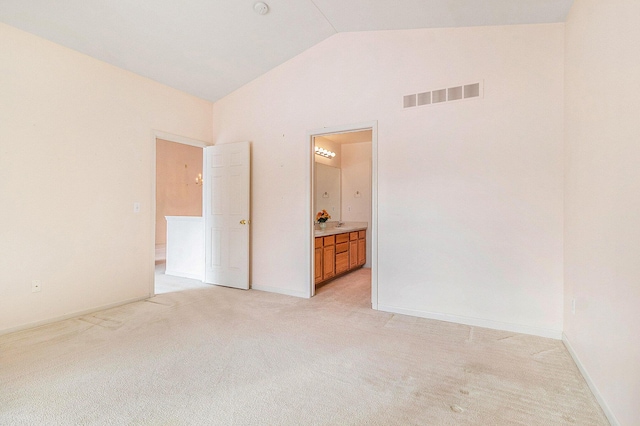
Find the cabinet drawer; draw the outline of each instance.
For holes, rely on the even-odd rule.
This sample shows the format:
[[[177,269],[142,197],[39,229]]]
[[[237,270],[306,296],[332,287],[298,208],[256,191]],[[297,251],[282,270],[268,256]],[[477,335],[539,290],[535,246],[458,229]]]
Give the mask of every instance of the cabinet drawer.
[[[349,234],[347,233],[342,233],[344,234],[339,234],[335,236],[336,238],[336,243],[341,243],[348,242],[349,240]]]
[[[356,230],[355,232],[351,232],[350,235],[350,239],[351,241],[359,239],[358,238],[358,233]]]
[[[338,274],[345,271],[349,269],[349,253],[347,252],[343,252],[345,253],[336,254],[335,258],[336,264],[336,274]]]
[[[330,236],[324,237],[324,246],[331,245],[333,245],[335,242],[335,236],[331,235],[333,236]]]
[[[358,234],[359,239],[367,238],[366,237],[366,230],[365,230],[358,231],[359,235]]]
[[[344,243],[336,244],[336,253],[342,253],[348,251],[349,247],[349,243],[347,242]]]
[[[320,236],[319,238],[315,238],[315,248],[321,248],[323,245],[322,239]]]

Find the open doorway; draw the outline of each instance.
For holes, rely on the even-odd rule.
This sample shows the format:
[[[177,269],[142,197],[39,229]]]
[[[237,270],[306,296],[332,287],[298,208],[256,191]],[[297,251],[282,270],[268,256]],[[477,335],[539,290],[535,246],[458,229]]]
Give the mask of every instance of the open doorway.
[[[311,232],[311,274],[310,297],[327,285],[348,285],[350,279],[361,281],[365,276],[370,282],[372,308],[377,309],[377,226],[376,222],[377,184],[377,123],[371,122],[364,125],[345,126],[337,128],[326,128],[319,131],[310,132],[311,154],[311,208],[313,221]],[[318,219],[318,213],[324,211],[328,219],[322,224],[324,218]]]
[[[204,145],[197,141],[186,141],[182,138],[176,138],[168,135],[163,137],[156,137],[154,145],[155,153],[155,182],[154,186],[155,208],[154,251],[154,267],[153,294],[158,294],[196,288],[205,287],[204,282],[196,277],[177,276],[185,274],[172,273],[171,269],[179,268],[179,264],[170,260],[171,265],[167,265],[167,247],[171,242],[167,241],[167,228],[177,228],[181,235],[188,231],[189,227],[199,227],[195,222],[202,221],[203,185],[203,178],[202,174]],[[175,229],[172,235],[177,235]]]

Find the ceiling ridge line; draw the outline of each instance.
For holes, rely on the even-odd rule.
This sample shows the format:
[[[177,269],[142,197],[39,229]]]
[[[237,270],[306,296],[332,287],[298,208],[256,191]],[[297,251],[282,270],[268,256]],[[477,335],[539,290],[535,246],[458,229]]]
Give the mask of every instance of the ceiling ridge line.
[[[337,29],[335,27],[332,22],[331,22],[320,8],[315,2],[314,0],[309,0],[316,8],[324,18],[330,25],[333,29],[336,34],[338,33]]]

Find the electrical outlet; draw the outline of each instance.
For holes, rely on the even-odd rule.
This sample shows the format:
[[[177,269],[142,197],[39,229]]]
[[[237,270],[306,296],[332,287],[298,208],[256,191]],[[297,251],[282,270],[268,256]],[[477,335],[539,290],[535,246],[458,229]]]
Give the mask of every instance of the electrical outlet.
[[[41,281],[39,280],[32,280],[32,292],[40,292],[41,290]]]
[[[576,310],[576,300],[574,297],[571,302],[571,313],[574,314],[575,314]]]

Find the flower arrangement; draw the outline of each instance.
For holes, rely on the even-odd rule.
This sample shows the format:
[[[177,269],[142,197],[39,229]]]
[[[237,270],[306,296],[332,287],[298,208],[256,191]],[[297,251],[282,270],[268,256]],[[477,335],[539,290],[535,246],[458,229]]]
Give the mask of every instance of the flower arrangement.
[[[329,219],[331,218],[330,214],[324,209],[323,210],[317,213],[316,216],[316,221],[319,223],[324,223]]]

